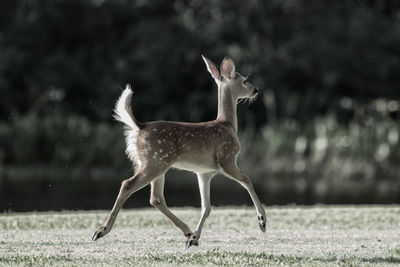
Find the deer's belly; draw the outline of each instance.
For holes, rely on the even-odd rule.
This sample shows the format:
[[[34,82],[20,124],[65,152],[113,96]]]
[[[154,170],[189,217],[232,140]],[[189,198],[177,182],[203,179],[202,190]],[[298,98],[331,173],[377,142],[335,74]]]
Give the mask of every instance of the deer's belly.
[[[216,163],[212,162],[205,162],[201,164],[197,162],[191,161],[178,161],[173,164],[172,167],[179,169],[195,172],[202,173],[219,170],[218,169],[218,167]]]

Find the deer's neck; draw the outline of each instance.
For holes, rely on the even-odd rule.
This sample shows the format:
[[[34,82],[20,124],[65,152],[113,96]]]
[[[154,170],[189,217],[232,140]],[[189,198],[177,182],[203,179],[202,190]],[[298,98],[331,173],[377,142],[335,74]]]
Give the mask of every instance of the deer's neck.
[[[233,96],[232,95],[230,91],[223,87],[219,86],[218,91],[218,111],[217,120],[222,121],[230,122],[234,128],[236,133],[238,128],[237,117],[237,98]]]

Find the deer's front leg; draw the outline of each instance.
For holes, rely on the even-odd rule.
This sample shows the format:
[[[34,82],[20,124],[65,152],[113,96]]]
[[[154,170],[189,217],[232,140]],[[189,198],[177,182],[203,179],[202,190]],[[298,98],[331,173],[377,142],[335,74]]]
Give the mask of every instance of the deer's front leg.
[[[215,174],[215,172],[211,172],[213,173],[205,173],[201,174],[199,173],[197,174],[200,194],[201,195],[201,199],[202,213],[200,220],[197,226],[195,231],[189,240],[187,240],[186,244],[186,248],[188,248],[193,245],[198,245],[198,241],[200,238],[201,232],[205,221],[208,217],[211,211],[210,192],[210,182],[212,178]]]
[[[230,163],[222,165],[223,173],[228,177],[240,183],[248,192],[255,206],[257,213],[257,217],[259,222],[259,226],[262,232],[266,232],[266,216],[264,208],[257,195],[254,189],[253,185],[251,181],[239,168],[235,163]]]
[[[185,223],[172,213],[166,204],[163,191],[164,191],[164,187],[165,177],[163,174],[162,176],[151,182],[151,191],[150,204],[156,208],[160,211],[166,216],[179,228],[180,228],[184,235],[189,239],[192,235],[192,231],[191,230]]]

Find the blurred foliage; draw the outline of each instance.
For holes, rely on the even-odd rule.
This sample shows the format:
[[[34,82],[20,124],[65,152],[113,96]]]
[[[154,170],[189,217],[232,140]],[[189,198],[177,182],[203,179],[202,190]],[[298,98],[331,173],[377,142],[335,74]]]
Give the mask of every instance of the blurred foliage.
[[[337,115],[333,113],[322,116],[316,116],[306,123],[290,118],[269,118],[274,122],[259,128],[250,126],[240,132],[242,151],[239,158],[239,165],[252,179],[262,201],[268,204],[278,204],[297,203],[302,204],[325,203],[400,203],[400,155],[399,142],[400,122],[390,115],[400,103],[393,100],[376,99],[367,105],[353,105],[352,109],[344,99],[344,108],[353,110],[354,115],[349,119],[347,125],[338,123]],[[1,157],[0,174],[0,209],[24,210],[39,209],[76,209],[109,208],[113,201],[121,181],[132,174],[129,162],[123,153],[125,146],[123,141],[122,127],[103,123],[94,123],[82,117],[71,116],[61,117],[58,113],[43,118],[33,115],[21,118],[11,124],[0,124]],[[193,174],[173,171],[167,174],[166,190],[168,203],[173,206],[192,205],[199,205],[198,189]],[[217,205],[226,204],[251,204],[251,200],[245,190],[235,182],[217,177],[213,181],[211,190],[212,202]],[[148,189],[135,194],[134,201],[127,203],[126,207],[140,207],[148,204]],[[274,102],[270,96],[264,98],[265,102]],[[298,100],[288,98],[288,103]],[[269,114],[277,113],[269,109]],[[228,185],[229,189],[228,195],[226,189]]]
[[[283,119],[270,119],[276,123],[266,124],[260,131],[248,130],[242,137],[242,153],[239,161],[260,186],[268,191],[282,190],[283,194],[280,199],[268,198],[267,202],[284,201],[289,198],[294,202],[310,204],[315,203],[380,203],[385,202],[392,203],[400,201],[400,146],[399,141],[400,121],[392,118],[391,110],[398,111],[399,101],[377,99],[366,105],[358,105],[354,102],[353,107],[347,104],[341,108],[352,110],[354,115],[348,119],[348,124],[339,124],[337,113],[332,113],[322,116],[316,116],[306,123],[289,118]],[[269,97],[265,97],[265,102],[270,101]],[[289,98],[288,102],[297,101]]]
[[[32,192],[31,196],[47,193],[48,185],[64,179],[85,179],[81,197],[90,191],[103,189],[116,182],[107,180],[113,177],[119,181],[129,164],[123,153],[122,127],[111,123],[112,107],[126,82],[132,83],[134,90],[133,107],[135,115],[141,121],[163,119],[168,120],[199,121],[214,119],[216,114],[216,88],[200,57],[202,53],[217,63],[225,56],[233,57],[241,74],[251,73],[251,81],[261,89],[263,96],[250,107],[239,105],[239,122],[243,149],[240,162],[254,179],[266,203],[399,202],[399,159],[400,39],[400,2],[391,0],[362,0],[323,2],[315,0],[231,1],[199,0],[192,1],[108,0],[46,0],[14,1],[0,0],[0,191],[4,210],[12,195],[8,189],[31,185],[23,177],[35,184],[39,179],[45,186]],[[171,189],[178,188],[190,193],[187,178],[185,182],[172,180]],[[80,207],[100,207],[89,203]],[[224,185],[216,181],[216,189]],[[95,188],[89,183],[96,179]]]
[[[375,97],[400,97],[400,75],[400,1],[368,0],[323,2],[315,0],[251,1],[196,1],[64,0],[46,0],[14,1],[0,0],[0,93],[4,96],[0,100],[0,118],[4,120],[17,114],[24,114],[35,109],[46,109],[38,101],[44,92],[58,89],[63,92],[62,101],[56,105],[64,112],[82,114],[96,120],[109,120],[113,102],[126,82],[132,82],[136,93],[134,103],[138,118],[145,121],[155,119],[198,120],[213,119],[214,113],[215,94],[211,93],[214,86],[199,55],[205,54],[217,63],[225,56],[230,56],[237,62],[239,72],[252,73],[254,83],[262,89],[271,89],[276,93],[279,108],[290,92],[305,97],[289,112],[280,108],[278,113],[282,116],[292,115],[304,120],[311,114],[322,113],[334,108],[331,100],[343,96],[356,98],[364,102]],[[263,107],[259,104],[254,107],[254,111],[262,111]],[[266,121],[264,116],[256,117],[258,122]]]
[[[24,166],[28,166],[45,164],[50,167],[55,166],[76,165],[89,167],[96,166],[108,166],[117,168],[121,167],[122,158],[125,145],[122,141],[122,127],[115,127],[102,123],[92,123],[87,118],[74,116],[61,116],[59,113],[41,118],[35,115],[29,115],[13,122],[11,125],[1,125],[0,132],[0,140],[2,148],[2,160],[4,164],[11,164],[15,162]]]

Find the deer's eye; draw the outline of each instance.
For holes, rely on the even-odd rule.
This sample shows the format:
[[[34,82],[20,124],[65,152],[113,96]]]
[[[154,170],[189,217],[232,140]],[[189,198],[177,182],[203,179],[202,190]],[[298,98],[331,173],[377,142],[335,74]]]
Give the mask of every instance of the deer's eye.
[[[243,85],[244,83],[246,86],[247,82],[247,79],[243,81]]]

